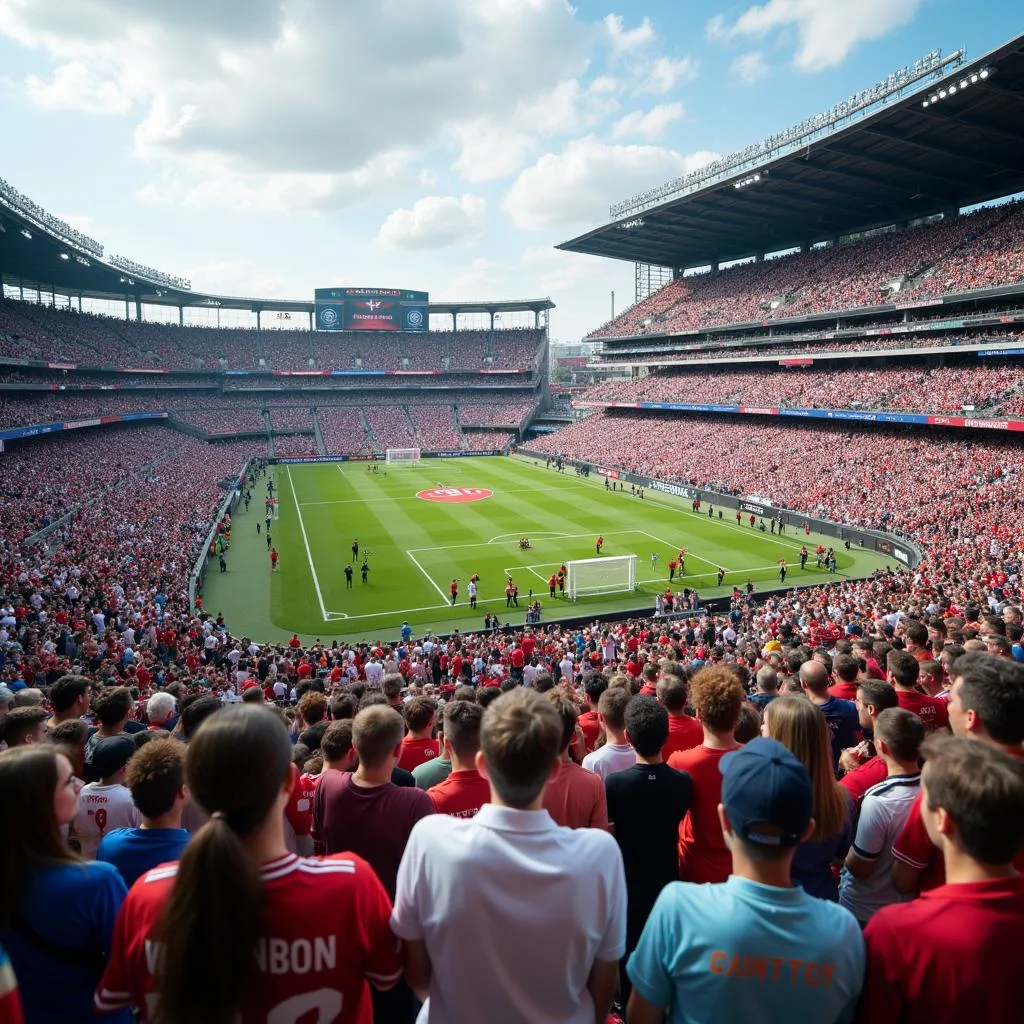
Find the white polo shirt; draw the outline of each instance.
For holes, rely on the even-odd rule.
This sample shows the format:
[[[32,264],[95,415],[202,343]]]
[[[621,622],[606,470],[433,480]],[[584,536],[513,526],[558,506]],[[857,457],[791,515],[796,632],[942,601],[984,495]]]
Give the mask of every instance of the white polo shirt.
[[[623,861],[614,838],[604,830],[560,828],[545,810],[527,812],[486,803],[473,819],[461,819],[439,814],[421,819],[413,828],[400,865],[391,926],[400,939],[425,941],[432,967],[430,994],[418,1018],[418,1024],[463,1024],[470,1021],[491,1024],[593,1024],[594,1008],[586,983],[595,960],[616,961],[625,954],[626,894]]]
[[[605,745],[593,751],[585,756],[582,762],[582,767],[598,775],[604,779],[617,772],[627,770],[636,763],[636,753],[630,744],[622,744],[606,743]]]

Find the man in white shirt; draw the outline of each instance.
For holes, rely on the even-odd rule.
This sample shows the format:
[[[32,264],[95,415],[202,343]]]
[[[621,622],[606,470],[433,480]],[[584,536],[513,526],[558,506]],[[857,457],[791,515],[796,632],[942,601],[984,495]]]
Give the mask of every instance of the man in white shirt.
[[[562,722],[554,706],[532,691],[520,687],[496,699],[485,712],[476,767],[490,784],[491,798],[472,819],[430,814],[412,828],[398,874],[392,929],[403,941],[406,981],[425,1003],[418,1019],[421,1024],[455,1024],[471,1020],[499,1024],[528,1021],[532,1024],[588,1024],[607,1018],[617,983],[617,962],[625,951],[625,881],[621,855],[613,838],[603,830],[559,828],[542,805],[544,788],[556,768],[562,737]]]
[[[368,683],[379,685],[384,675],[384,667],[375,656],[365,663],[364,670],[365,678]]]
[[[571,683],[574,678],[574,665],[572,657],[567,649],[559,663],[559,668],[561,675],[561,679]]]
[[[134,803],[130,790],[124,785],[125,769],[136,749],[132,740],[125,734],[100,739],[93,752],[92,767],[101,781],[84,785],[79,796],[79,808],[73,823],[74,835],[80,845],[82,856],[90,860],[94,859],[100,841],[106,833],[118,828],[134,828],[141,825],[141,816]]]
[[[604,778],[617,772],[627,770],[635,764],[636,755],[625,734],[625,710],[632,696],[630,690],[624,686],[609,686],[600,696],[598,704],[598,718],[606,740],[605,744],[584,757],[582,767]]]

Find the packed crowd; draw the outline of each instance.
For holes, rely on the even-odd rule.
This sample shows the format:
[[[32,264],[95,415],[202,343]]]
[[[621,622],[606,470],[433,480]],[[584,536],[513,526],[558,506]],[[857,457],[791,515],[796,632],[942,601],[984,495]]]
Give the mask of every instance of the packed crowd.
[[[436,372],[491,369],[529,369],[546,335],[543,329],[510,328],[487,331],[436,331],[396,336],[378,332],[320,332],[184,326],[122,319],[0,298],[0,356],[95,366],[164,368],[173,370],[270,369],[295,370],[416,369]]]
[[[583,401],[721,403],[752,406],[884,409],[933,413],[959,413],[968,408],[981,415],[1001,416],[1021,402],[1024,389],[1024,365],[988,360],[967,365],[939,367],[905,366],[841,368],[833,370],[763,367],[753,370],[725,369],[712,373],[659,373],[633,380],[608,381],[592,386],[581,397]]]
[[[60,596],[75,631],[29,618],[18,631],[27,640],[56,635],[53,654],[0,689],[1,905],[6,1024],[88,1020],[94,1009],[122,1022],[257,1020],[424,1021],[679,1022],[707,1019],[936,1024],[1015,1019],[1018,1003],[1015,939],[1024,916],[1024,662],[1020,581],[961,604],[961,593],[886,574],[752,603],[737,595],[728,613],[571,628],[552,626],[416,639],[407,623],[392,643],[263,645],[145,594],[118,607]]]
[[[831,245],[761,262],[738,265],[722,271],[678,278],[588,336],[592,340],[656,331],[665,332],[708,328],[729,323],[743,323],[882,305],[900,298],[925,298],[996,284],[1015,284],[1024,279],[1024,205],[1006,204],[904,230],[877,234],[857,242]]]

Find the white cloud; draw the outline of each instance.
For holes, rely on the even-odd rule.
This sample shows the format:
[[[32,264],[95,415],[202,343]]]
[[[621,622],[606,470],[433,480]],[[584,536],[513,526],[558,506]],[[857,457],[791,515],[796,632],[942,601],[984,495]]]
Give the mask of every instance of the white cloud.
[[[724,38],[727,34],[724,14],[718,13],[708,20],[705,27],[705,34],[708,39],[716,40]]]
[[[419,157],[450,140],[453,127],[490,119],[495,126],[508,123],[522,106],[548,96],[584,71],[596,37],[565,0],[416,0],[383,0],[340,3],[335,0],[252,0],[244,5],[191,0],[159,5],[118,0],[99,0],[70,4],[63,0],[0,0],[0,33],[49,56],[55,65],[52,81],[33,80],[28,96],[36,103],[76,103],[92,112],[140,110],[135,136],[135,156],[181,179],[185,188],[202,187],[204,177],[228,184],[200,190],[231,196],[232,179],[244,190],[293,195],[287,175],[326,174],[328,195],[345,185],[337,176],[367,174],[376,159],[398,148]],[[161,179],[150,190],[151,199],[168,193]],[[555,124],[572,125],[563,107]]]
[[[185,271],[185,276],[192,281],[193,286],[197,291],[223,295],[280,297],[287,292],[284,280],[276,273],[256,266],[247,260],[241,259],[210,263],[193,267]],[[346,282],[336,281],[339,285]]]
[[[100,78],[95,70],[82,61],[76,60],[57,66],[50,81],[46,81],[34,75],[28,76],[25,82],[25,90],[30,100],[41,107],[53,110],[73,110],[101,116],[125,115],[131,110],[132,101],[116,80]]]
[[[682,102],[655,106],[646,113],[637,109],[630,112],[616,122],[612,127],[612,136],[617,139],[635,137],[650,141],[658,138],[664,131],[667,126],[683,117],[684,109]]]
[[[503,178],[515,173],[522,168],[536,144],[531,136],[514,128],[502,128],[487,120],[477,122],[458,127],[455,131],[460,143],[460,154],[452,166],[464,181],[474,184]]]
[[[430,196],[417,201],[411,209],[399,209],[390,214],[380,229],[378,240],[386,249],[423,250],[470,244],[479,238],[484,228],[486,204],[482,197],[470,194],[459,197]]]
[[[654,61],[644,79],[641,91],[661,94],[665,94],[673,90],[679,82],[691,80],[696,77],[698,66],[696,61],[688,57],[676,60],[664,57],[660,57]]]
[[[442,291],[441,295],[468,300],[477,300],[492,299],[503,292],[508,268],[499,262],[478,256],[468,266],[457,268],[457,274]]]
[[[608,261],[588,254],[572,253],[546,246],[527,247],[522,254],[521,261],[524,267],[531,271],[539,294],[553,296],[572,291],[587,282],[599,277],[608,270]]]
[[[613,51],[617,54],[621,54],[633,51],[643,47],[654,41],[655,33],[652,23],[648,17],[644,17],[640,25],[632,29],[626,29],[624,20],[619,14],[608,14],[603,21]]]
[[[769,68],[760,51],[752,51],[737,58],[730,64],[731,75],[748,84],[753,84],[765,78],[769,73]]]
[[[648,145],[608,145],[591,135],[569,142],[561,152],[546,154],[519,174],[504,198],[503,207],[517,227],[530,230],[569,225],[593,224],[607,220],[609,203],[683,174],[717,158],[717,154],[703,152],[686,156],[670,149]]]
[[[724,20],[716,24],[719,32],[730,37],[761,38],[776,30],[795,29],[799,41],[792,63],[801,71],[813,72],[841,64],[860,43],[881,38],[891,31],[908,23],[916,13],[921,0],[858,0],[852,3],[841,0],[769,0],[764,4],[750,7],[731,28],[724,28]]]

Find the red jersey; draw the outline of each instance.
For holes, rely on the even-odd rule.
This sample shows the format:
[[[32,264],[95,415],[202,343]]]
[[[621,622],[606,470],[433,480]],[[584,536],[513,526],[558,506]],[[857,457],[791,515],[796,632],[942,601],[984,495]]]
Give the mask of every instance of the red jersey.
[[[669,728],[668,737],[662,749],[662,758],[667,761],[672,754],[689,750],[702,745],[704,738],[703,728],[697,720],[687,715],[677,715],[672,714],[668,716]]]
[[[892,847],[893,858],[922,871],[919,892],[923,893],[945,885],[945,865],[940,851],[930,842],[921,812],[923,791],[915,799],[907,819]],[[1013,864],[1018,872],[1024,872],[1024,847],[1014,859]],[[1024,751],[1010,750],[1011,755],[1024,760]]]
[[[936,730],[948,727],[948,711],[946,702],[914,691],[897,690],[898,707],[911,711],[920,717],[928,730]]]
[[[856,682],[848,682],[839,680],[828,688],[828,693],[832,696],[841,699],[851,701],[855,701],[858,688]]]
[[[594,750],[597,740],[601,732],[601,728],[597,711],[592,710],[588,710],[579,715],[578,723],[584,735],[586,749],[588,753]]]
[[[1008,1021],[1020,1019],[1019,954],[1020,921],[1024,918],[1024,880],[1018,875],[1008,878],[941,886],[910,902],[890,905],[875,913],[866,926],[867,970],[857,1018],[866,1024],[956,1024],[965,1020]]]
[[[397,766],[407,771],[411,771],[419,765],[440,755],[440,745],[437,739],[418,739],[407,736],[402,741],[400,757]]]
[[[717,883],[726,881],[732,871],[732,856],[725,844],[717,809],[721,801],[722,779],[720,767],[721,758],[729,751],[710,748],[702,744],[693,749],[673,754],[668,762],[670,767],[687,772],[693,781],[693,801],[679,828],[679,847],[680,879],[696,883]]]
[[[841,785],[853,796],[856,806],[859,807],[868,789],[887,778],[888,770],[883,760],[878,755],[870,758],[857,768],[847,773],[839,780]]]
[[[360,858],[348,852],[318,860],[287,855],[260,867],[265,893],[263,933],[254,937],[259,973],[250,984],[245,1005],[235,1020],[246,1024],[276,1020],[295,1021],[314,1014],[323,1024],[373,1024],[373,1015],[367,980],[385,989],[394,985],[401,973],[398,945],[388,929],[392,903],[371,867]],[[150,939],[167,899],[171,896],[178,865],[172,862],[149,871],[133,887],[122,906],[115,927],[110,958],[95,996],[95,1008],[104,1013],[132,1005],[138,1008],[144,1022],[152,1019],[153,1000],[159,996],[156,978],[162,944]]]
[[[462,818],[474,817],[483,804],[490,802],[490,784],[474,769],[452,771],[445,780],[427,790],[427,795],[432,799],[436,813]]]
[[[295,839],[298,837],[311,835],[313,820],[313,801],[316,785],[316,778],[301,773],[296,778],[289,801],[284,810],[286,844],[291,852],[296,852]]]

